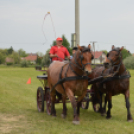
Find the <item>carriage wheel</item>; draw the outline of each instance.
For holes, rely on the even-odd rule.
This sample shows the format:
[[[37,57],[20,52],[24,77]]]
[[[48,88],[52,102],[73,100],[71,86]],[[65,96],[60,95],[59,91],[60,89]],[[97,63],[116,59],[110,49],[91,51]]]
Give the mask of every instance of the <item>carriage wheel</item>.
[[[50,90],[48,88],[45,93],[46,106],[46,111],[49,116],[51,113],[51,101]]]
[[[44,92],[42,87],[38,87],[37,92],[37,108],[39,112],[44,112]]]

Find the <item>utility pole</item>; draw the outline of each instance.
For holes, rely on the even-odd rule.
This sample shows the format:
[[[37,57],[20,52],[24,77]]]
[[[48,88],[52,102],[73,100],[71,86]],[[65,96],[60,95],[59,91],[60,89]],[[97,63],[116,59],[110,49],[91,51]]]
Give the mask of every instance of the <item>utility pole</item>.
[[[75,27],[76,41],[75,46],[79,44],[80,46],[80,27],[79,29],[80,25],[79,14],[79,0],[75,0]]]
[[[92,45],[93,44],[94,56],[94,65],[95,63],[95,45],[96,41],[91,41]]]

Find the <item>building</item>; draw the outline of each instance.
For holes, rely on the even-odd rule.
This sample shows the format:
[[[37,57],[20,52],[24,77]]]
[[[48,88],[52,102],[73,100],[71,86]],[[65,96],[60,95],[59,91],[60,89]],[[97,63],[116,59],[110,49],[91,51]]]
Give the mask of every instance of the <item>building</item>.
[[[36,54],[30,53],[27,57],[23,58],[28,61],[32,64],[36,64],[37,59],[38,55]]]
[[[104,52],[100,51],[95,51],[95,55],[93,51],[94,59],[92,60],[92,64],[100,64],[104,63],[104,62],[106,58],[106,54]]]
[[[6,63],[14,63],[14,59],[9,57],[6,57],[5,62]]]

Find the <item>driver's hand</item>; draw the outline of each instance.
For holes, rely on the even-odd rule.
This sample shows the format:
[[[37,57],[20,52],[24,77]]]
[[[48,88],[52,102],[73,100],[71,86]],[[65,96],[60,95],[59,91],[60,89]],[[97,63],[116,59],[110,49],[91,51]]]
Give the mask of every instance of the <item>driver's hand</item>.
[[[58,57],[57,53],[56,55],[55,53],[55,57]]]

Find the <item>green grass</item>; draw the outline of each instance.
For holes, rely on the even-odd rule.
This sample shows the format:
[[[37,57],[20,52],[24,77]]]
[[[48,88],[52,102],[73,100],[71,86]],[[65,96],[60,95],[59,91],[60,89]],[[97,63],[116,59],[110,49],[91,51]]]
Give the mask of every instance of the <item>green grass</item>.
[[[80,121],[80,125],[73,125],[72,123],[73,115],[73,111],[70,103],[67,105],[68,109],[68,114],[66,119],[62,119],[61,115],[62,111],[62,104],[56,104],[57,115],[56,119],[46,114],[46,112],[40,114],[37,110],[36,101],[36,93],[38,86],[42,85],[36,77],[38,75],[42,75],[42,72],[37,71],[33,68],[25,68],[1,67],[0,70],[0,134],[4,133],[15,134],[64,134],[120,134],[134,134],[134,123],[130,123],[126,121],[127,117],[127,111],[125,107],[125,102],[123,94],[118,96],[113,97],[112,119],[106,121],[105,117],[100,116],[100,114],[94,112],[91,104],[88,110],[81,109]],[[133,118],[134,116],[134,82],[133,84],[134,78],[134,71],[130,70],[132,76],[130,83],[130,89],[131,97],[130,95],[131,111]],[[27,80],[31,77],[31,84],[29,85],[26,84]]]

